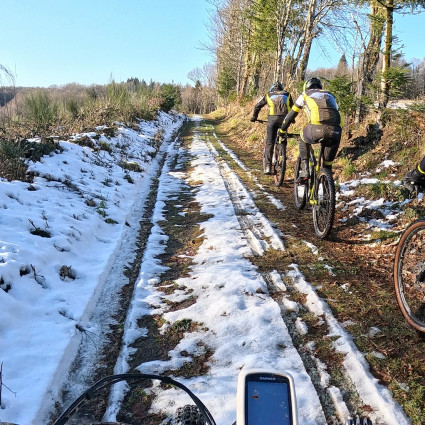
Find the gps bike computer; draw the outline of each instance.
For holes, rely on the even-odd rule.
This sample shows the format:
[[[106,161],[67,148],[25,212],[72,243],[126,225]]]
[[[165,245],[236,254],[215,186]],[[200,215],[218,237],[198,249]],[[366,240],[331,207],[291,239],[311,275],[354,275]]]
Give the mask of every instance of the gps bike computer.
[[[298,425],[296,406],[296,401],[293,378],[288,374],[266,369],[253,369],[240,372],[238,377],[237,396],[237,425]]]

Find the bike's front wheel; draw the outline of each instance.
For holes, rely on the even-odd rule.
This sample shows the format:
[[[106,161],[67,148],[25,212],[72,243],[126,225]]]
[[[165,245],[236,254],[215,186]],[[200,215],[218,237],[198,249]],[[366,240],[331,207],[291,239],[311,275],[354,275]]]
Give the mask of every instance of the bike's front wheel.
[[[313,220],[315,232],[320,239],[324,239],[329,235],[333,225],[335,210],[335,186],[331,171],[323,167],[319,172],[316,180],[316,184],[314,192],[313,215]]]
[[[275,143],[275,171],[274,178],[276,187],[280,187],[283,185],[285,176],[286,168],[286,146],[282,143]]]
[[[206,423],[205,418],[199,410],[196,405],[186,405],[178,409],[177,409],[175,417],[171,425],[205,425]]]
[[[299,182],[299,175],[301,168],[301,157],[298,157],[295,168],[294,173],[294,199],[296,208],[300,210],[304,209],[307,199],[307,195],[308,189],[307,180]]]
[[[414,222],[406,229],[401,238],[397,248],[394,265],[394,272],[395,290],[398,303],[403,315],[408,323],[418,331],[425,333],[425,220],[423,219]]]

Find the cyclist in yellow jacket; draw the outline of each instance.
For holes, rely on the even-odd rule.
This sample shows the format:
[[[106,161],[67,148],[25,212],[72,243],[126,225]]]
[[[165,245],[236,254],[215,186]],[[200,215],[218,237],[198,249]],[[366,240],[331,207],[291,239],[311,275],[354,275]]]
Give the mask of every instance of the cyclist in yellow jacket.
[[[420,186],[425,187],[425,157],[424,157],[417,166],[416,168],[406,173],[405,178]]]
[[[273,170],[271,166],[275,140],[276,138],[277,132],[289,110],[291,109],[293,102],[291,95],[285,90],[280,82],[275,82],[270,88],[269,92],[262,97],[257,103],[254,108],[253,114],[250,120],[255,122],[261,109],[267,104],[269,107],[269,112],[267,126],[267,133],[263,161],[264,174],[271,174]]]
[[[301,139],[299,143],[299,149],[301,160],[301,167],[299,178],[303,179],[308,177],[308,159],[310,144],[318,143],[320,139],[324,139],[325,150],[324,151],[324,166],[331,169],[339,147],[342,133],[342,120],[335,97],[328,91],[324,90],[320,79],[315,77],[306,81],[304,85],[304,90],[295,102],[291,110],[287,115],[278,133],[283,136],[291,123],[298,114],[300,110],[304,108],[308,116],[308,123],[303,129],[301,133]]]

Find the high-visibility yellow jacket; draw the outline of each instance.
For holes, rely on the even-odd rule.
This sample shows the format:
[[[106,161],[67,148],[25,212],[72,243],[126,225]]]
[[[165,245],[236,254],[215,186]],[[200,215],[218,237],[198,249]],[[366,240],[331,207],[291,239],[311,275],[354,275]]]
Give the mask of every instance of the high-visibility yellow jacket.
[[[293,104],[292,96],[286,91],[282,90],[283,91],[277,91],[269,92],[260,99],[257,103],[254,108],[253,116],[256,120],[262,107],[268,104],[269,108],[269,116],[274,116],[278,115],[281,116],[285,116],[291,108]]]

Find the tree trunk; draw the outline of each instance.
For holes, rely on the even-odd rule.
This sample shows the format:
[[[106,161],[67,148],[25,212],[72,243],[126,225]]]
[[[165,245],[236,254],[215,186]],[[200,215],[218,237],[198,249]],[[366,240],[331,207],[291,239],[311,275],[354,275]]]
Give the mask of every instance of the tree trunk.
[[[387,0],[387,3],[385,7],[385,48],[383,54],[383,63],[381,84],[380,107],[384,108],[387,106],[389,98],[389,82],[387,76],[387,71],[389,70],[391,63],[392,44],[393,36],[392,38],[393,26],[394,0]]]
[[[371,2],[371,26],[369,42],[363,54],[361,65],[361,69],[359,75],[356,94],[358,105],[356,112],[355,121],[357,124],[361,121],[365,114],[365,108],[361,98],[365,95],[367,84],[373,81],[379,59],[380,50],[381,46],[384,27],[383,26],[383,22],[380,15],[381,9],[373,0]]]
[[[299,80],[303,81],[304,80],[306,79],[306,72],[310,53],[312,44],[314,37],[311,33],[305,43],[303,56],[300,62],[298,72]]]
[[[316,0],[309,0],[309,3],[306,15],[302,38],[300,42],[299,48],[296,59],[295,58],[295,63],[298,64],[293,77],[295,77],[297,81],[302,81],[306,69],[312,41],[313,39],[314,20],[315,18]]]
[[[286,37],[287,37],[286,33],[289,21],[293,0],[286,0],[280,7],[281,12],[284,16],[279,15],[277,18],[277,48],[276,57],[275,76],[274,81],[281,80],[283,75],[282,68],[282,61],[285,42]]]

